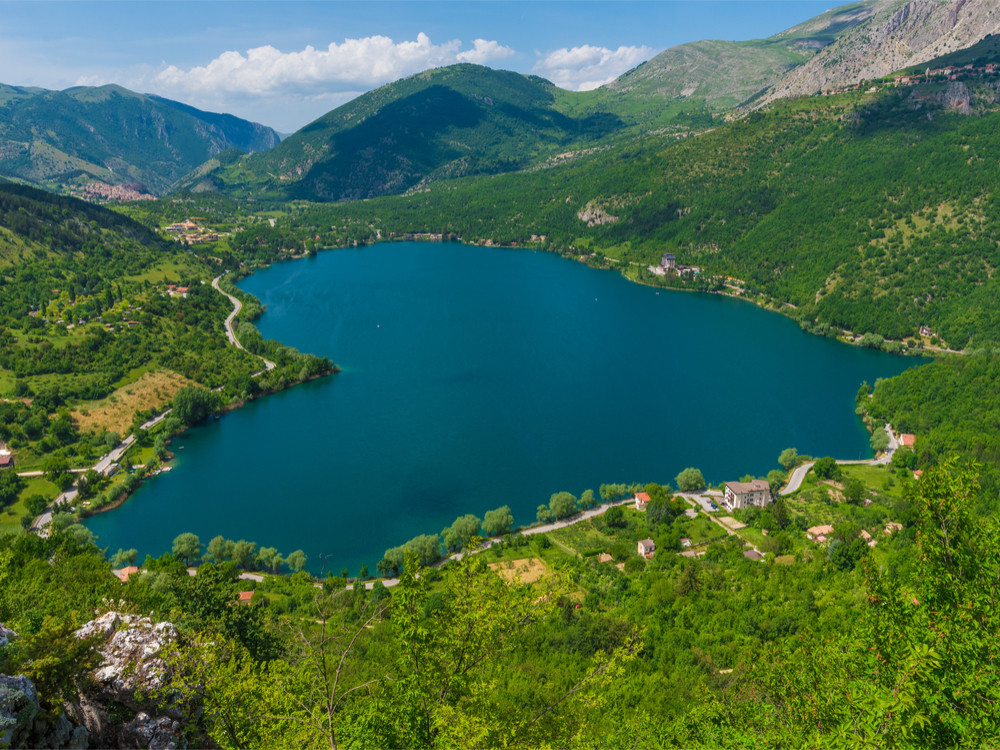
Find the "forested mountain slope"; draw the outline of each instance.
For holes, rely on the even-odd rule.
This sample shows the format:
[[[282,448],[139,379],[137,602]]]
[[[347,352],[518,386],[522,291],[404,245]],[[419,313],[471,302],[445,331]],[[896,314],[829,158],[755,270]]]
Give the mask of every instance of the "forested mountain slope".
[[[330,225],[376,217],[384,237],[390,232],[447,232],[471,241],[490,239],[495,243],[538,244],[575,254],[598,251],[625,263],[654,264],[663,252],[675,252],[679,262],[701,266],[706,272],[742,278],[751,290],[792,306],[785,311],[810,324],[832,325],[897,339],[915,334],[924,325],[957,348],[1000,340],[1000,311],[995,304],[1000,220],[991,155],[999,146],[1000,98],[993,78],[971,78],[966,81],[885,90],[876,95],[857,94],[789,102],[677,144],[672,138],[620,145],[561,166],[515,174],[435,185],[408,197],[313,211],[300,219],[303,233],[328,234]]]
[[[462,64],[421,73],[372,91],[331,112],[298,131],[268,153],[249,156],[191,181],[193,186],[215,186],[230,195],[336,201],[354,200],[402,192],[426,180],[512,171],[575,146],[592,143],[621,127],[617,117],[595,113],[573,118],[562,113],[557,106],[557,88],[543,79],[467,64]]]
[[[176,180],[217,153],[233,148],[243,151],[264,151],[278,143],[279,138],[272,129],[228,115],[217,115],[162,98],[140,95],[118,86],[76,87],[61,91],[0,85],[0,174],[50,186],[82,185],[93,179],[112,185],[133,184],[156,195],[167,191]]]

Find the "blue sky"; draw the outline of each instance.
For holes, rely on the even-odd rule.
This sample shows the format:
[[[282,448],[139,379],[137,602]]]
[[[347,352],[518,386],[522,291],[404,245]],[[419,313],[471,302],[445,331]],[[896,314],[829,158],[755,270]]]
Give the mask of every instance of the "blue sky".
[[[226,111],[290,132],[369,89],[431,67],[465,61],[540,75],[563,87],[576,90],[595,87],[672,45],[705,38],[743,40],[769,36],[841,4],[827,0],[644,0],[637,2],[452,0],[448,2],[394,1],[228,2],[94,2],[83,0],[76,2],[2,2],[0,10],[0,83],[60,89],[81,84],[117,83],[137,91],[155,93],[213,111]]]

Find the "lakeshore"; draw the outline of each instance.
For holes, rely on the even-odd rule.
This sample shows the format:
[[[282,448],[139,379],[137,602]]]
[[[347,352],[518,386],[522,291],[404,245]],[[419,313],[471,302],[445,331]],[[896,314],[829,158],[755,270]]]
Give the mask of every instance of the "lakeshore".
[[[86,521],[104,546],[162,553],[177,534],[189,530],[206,539],[219,534],[281,549],[303,548],[312,561],[325,554],[351,567],[376,563],[384,549],[451,522],[458,515],[510,504],[519,524],[534,518],[534,508],[558,490],[580,491],[610,481],[668,481],[684,466],[699,466],[712,483],[769,471],[781,450],[792,445],[813,455],[868,456],[868,435],[852,409],[859,381],[894,375],[915,362],[805,334],[791,321],[716,295],[667,295],[544,252],[524,252],[434,243],[408,246],[394,243],[318,255],[307,264],[278,263],[239,282],[268,310],[256,323],[264,336],[307,351],[333,352],[346,367],[336,381],[316,381],[251,402],[221,419],[192,428],[178,440],[176,470],[140,487],[130,504]],[[794,384],[807,408],[790,408],[785,384]],[[742,364],[734,371],[729,354],[738,354]]]

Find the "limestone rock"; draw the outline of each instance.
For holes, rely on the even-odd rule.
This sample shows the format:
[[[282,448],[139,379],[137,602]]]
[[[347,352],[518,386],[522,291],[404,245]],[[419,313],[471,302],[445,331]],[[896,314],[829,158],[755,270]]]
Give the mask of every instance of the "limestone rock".
[[[179,722],[167,716],[152,717],[141,711],[134,719],[122,728],[119,735],[122,746],[148,748],[152,750],[170,750],[184,746],[181,726]]]
[[[25,746],[29,744],[28,740],[32,732],[35,718],[39,710],[38,694],[35,686],[31,680],[23,675],[15,677],[0,675],[0,747]]]
[[[135,615],[110,612],[82,626],[76,633],[80,639],[98,635],[105,640],[97,646],[103,658],[102,664],[93,674],[102,695],[137,711],[149,708],[157,693],[170,678],[168,667],[160,655],[162,649],[177,638],[177,629],[170,623],[154,623],[148,618]]]
[[[2,624],[0,624],[0,647],[7,645],[10,640],[17,637],[16,633]]]

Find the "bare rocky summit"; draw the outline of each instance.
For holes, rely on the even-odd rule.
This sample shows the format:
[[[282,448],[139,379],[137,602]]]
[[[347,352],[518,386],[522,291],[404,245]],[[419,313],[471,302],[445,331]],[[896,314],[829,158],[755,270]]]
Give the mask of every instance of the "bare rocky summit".
[[[970,47],[991,34],[1000,33],[1000,4],[995,0],[880,0],[869,17],[843,34],[814,57],[788,73],[756,103],[763,104],[779,99],[841,88],[885,76],[895,71],[925,63],[943,55]]]

